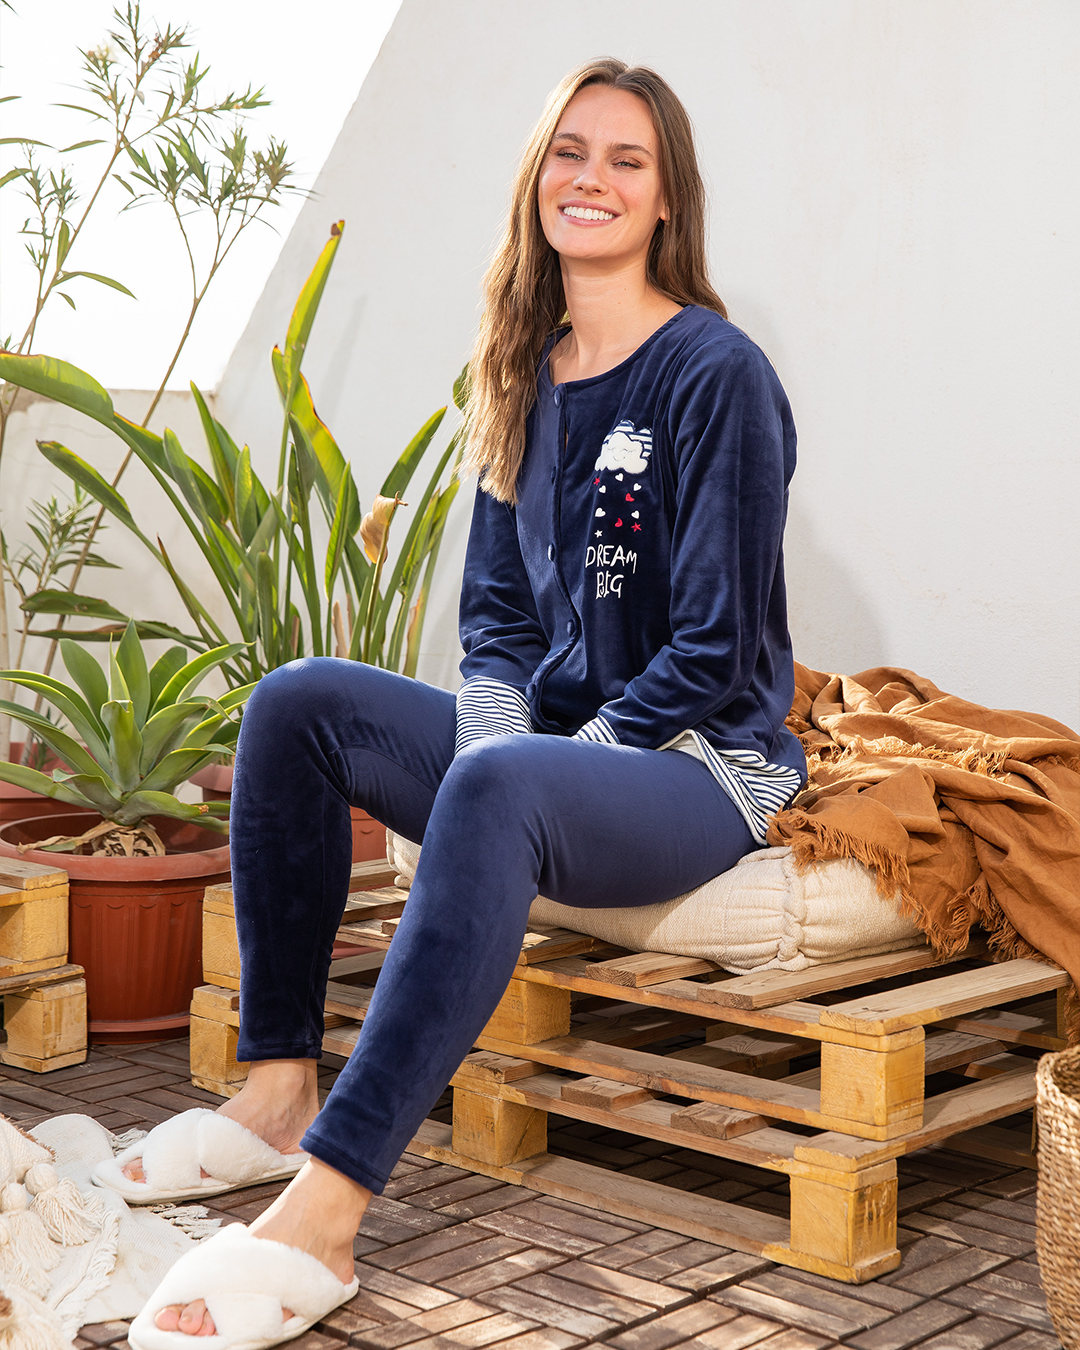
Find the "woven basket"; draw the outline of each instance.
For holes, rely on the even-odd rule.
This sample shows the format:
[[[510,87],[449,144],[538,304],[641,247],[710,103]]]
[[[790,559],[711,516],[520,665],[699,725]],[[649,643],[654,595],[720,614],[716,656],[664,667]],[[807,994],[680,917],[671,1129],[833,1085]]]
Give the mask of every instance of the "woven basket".
[[[1039,1163],[1037,1206],[1037,1250],[1051,1320],[1065,1350],[1080,1350],[1080,1045],[1062,1052],[1042,1056],[1037,1071],[1037,1103]]]

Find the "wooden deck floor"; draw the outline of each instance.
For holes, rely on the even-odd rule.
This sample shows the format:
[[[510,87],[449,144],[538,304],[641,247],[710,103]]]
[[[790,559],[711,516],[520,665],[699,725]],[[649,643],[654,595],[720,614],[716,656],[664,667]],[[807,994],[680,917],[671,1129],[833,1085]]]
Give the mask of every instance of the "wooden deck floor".
[[[407,1155],[400,1162],[384,1195],[373,1201],[354,1247],[361,1290],[355,1300],[292,1344],[300,1350],[340,1350],[345,1344],[368,1350],[483,1350],[571,1350],[603,1344],[619,1350],[742,1350],[824,1350],[835,1346],[856,1350],[1060,1350],[1045,1309],[1035,1252],[1035,1174],[931,1148],[899,1160],[901,1268],[869,1285],[852,1287]],[[191,1086],[188,1076],[186,1040],[151,1045],[94,1048],[85,1064],[42,1076],[0,1066],[0,1110],[24,1127],[65,1112],[89,1113],[113,1131],[152,1125],[196,1104],[217,1105],[221,1100]],[[786,1180],[775,1174],[571,1120],[552,1121],[549,1151],[775,1213],[786,1213]],[[213,1200],[223,1222],[249,1221],[282,1189],[268,1185]],[[127,1346],[125,1323],[84,1327],[76,1347]],[[320,1084],[327,1091],[343,1061],[327,1056]]]

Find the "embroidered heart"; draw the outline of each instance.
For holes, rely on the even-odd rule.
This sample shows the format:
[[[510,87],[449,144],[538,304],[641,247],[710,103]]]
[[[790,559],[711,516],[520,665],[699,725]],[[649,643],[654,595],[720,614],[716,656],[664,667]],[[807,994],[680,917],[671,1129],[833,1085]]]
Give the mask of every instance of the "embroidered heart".
[[[631,502],[635,499],[633,497],[629,492],[625,496],[625,501]]]
[[[601,494],[602,493],[606,492],[606,486],[600,486],[598,490]]]
[[[622,473],[616,475],[616,481],[622,481],[624,476]]]
[[[603,517],[607,514],[603,509],[598,508],[595,512],[595,517]]]
[[[632,518],[637,519],[640,515],[639,511],[635,510],[632,514]]]
[[[618,518],[615,523],[616,527],[620,527],[624,524],[621,518]]]
[[[641,489],[641,484],[637,483],[636,483],[632,486],[634,486],[634,491],[640,491]]]

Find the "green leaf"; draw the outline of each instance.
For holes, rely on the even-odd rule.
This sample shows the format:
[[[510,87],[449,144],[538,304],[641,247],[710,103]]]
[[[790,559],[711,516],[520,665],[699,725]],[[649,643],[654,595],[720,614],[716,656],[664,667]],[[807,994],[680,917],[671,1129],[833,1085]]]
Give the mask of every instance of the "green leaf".
[[[117,812],[121,805],[121,795],[116,784],[101,770],[98,774],[84,774],[64,775],[59,779],[54,779],[57,785],[81,793],[86,803],[99,812],[108,819],[115,819]]]
[[[26,175],[30,171],[24,167],[22,168],[13,168],[6,173],[0,176],[0,188],[19,177]]]
[[[341,565],[349,513],[349,504],[348,489],[352,482],[351,473],[347,470],[341,480],[341,485],[333,520],[326,554],[325,571],[325,588],[328,601],[332,600],[335,580]]]
[[[273,669],[279,665],[280,630],[275,601],[276,591],[274,566],[268,554],[264,552],[258,555],[256,562],[256,596],[260,633],[266,668]]]
[[[232,516],[234,503],[236,456],[229,454],[229,449],[236,450],[227,435],[221,436],[222,431],[210,412],[203,396],[193,382],[190,387],[198,409],[218,486],[228,503],[225,516]]]
[[[295,391],[299,381],[300,368],[315,317],[341,237],[345,221],[339,221],[331,230],[331,238],[324,247],[305,283],[295,304],[286,335],[284,351],[284,371],[287,391]]]
[[[6,761],[0,761],[0,781],[4,781],[38,794],[76,806],[93,809],[99,809],[85,795],[63,783],[58,783],[46,775],[27,766],[13,764]]]
[[[444,407],[431,416],[409,443],[388,475],[380,491],[381,495],[392,498],[404,492],[419,462],[439,427],[447,411]]]
[[[85,489],[152,550],[156,552],[150,542],[137,526],[124,498],[90,465],[58,442],[37,441],[38,448],[45,457],[75,482]],[[0,356],[0,375],[4,357]]]
[[[167,706],[152,716],[143,728],[143,746],[139,770],[144,774],[148,773],[160,758],[179,746],[201,715],[202,709],[193,700]]]
[[[60,283],[76,277],[84,277],[114,289],[134,299],[138,298],[125,286],[116,280],[103,275],[87,271],[80,270],[78,271],[64,272],[57,279]]]
[[[134,708],[130,700],[113,699],[102,705],[102,718],[110,733],[111,743],[111,759],[116,783],[122,792],[130,792],[140,784],[139,768],[142,749],[142,737],[137,724]]]
[[[453,400],[456,407],[461,411],[465,411],[470,393],[469,365],[466,363],[453,385]]]
[[[250,452],[249,448],[245,446],[237,463],[234,481],[234,498],[238,533],[245,546],[249,546],[260,523],[260,517],[255,491],[255,478],[252,470]]]
[[[102,704],[108,699],[108,688],[106,679],[100,664],[75,642],[68,638],[60,641],[61,655],[69,675],[75,680],[82,692],[91,711],[99,717]]]
[[[71,231],[67,220],[61,220],[57,236],[57,251],[56,260],[58,268],[62,265],[69,251],[71,242]],[[61,282],[67,279],[67,274],[60,274],[56,279]]]
[[[95,759],[103,764],[108,758],[107,748],[98,730],[97,717],[76,690],[51,676],[16,670],[0,671],[0,682],[6,680],[40,694],[66,716]]]
[[[200,746],[189,749],[183,748],[172,751],[163,757],[147,774],[139,786],[139,792],[156,791],[170,791],[205,764],[208,758],[208,751]]]
[[[258,680],[231,690],[216,701],[219,707],[227,711],[231,711],[245,704],[257,685]]]
[[[166,428],[163,437],[163,447],[170,475],[179,486],[187,501],[204,526],[212,519],[219,525],[224,523],[228,516],[228,506],[223,494],[200,466],[185,453],[173,430]]]
[[[59,153],[63,154],[70,153],[83,148],[87,148],[94,145],[107,143],[101,139],[92,139],[79,142],[61,149]]]
[[[29,614],[60,614],[108,619],[126,624],[129,618],[105,600],[56,589],[48,589],[31,594],[19,608]]]
[[[172,676],[155,701],[153,712],[156,712],[172,703],[183,702],[209,670],[245,651],[250,644],[244,643],[235,643],[218,647],[203,653],[185,665]]]
[[[187,652],[183,646],[173,646],[155,662],[149,673],[150,693],[150,706],[154,708],[161,691],[172,677],[185,665],[188,659]]]
[[[62,299],[66,301],[73,310],[77,309],[76,305],[71,296],[64,292],[58,291],[57,293]]]
[[[113,426],[114,409],[108,393],[96,380],[78,368],[66,362],[42,355],[25,356],[3,351],[0,355],[0,378],[78,410],[107,426]]]
[[[51,146],[44,142],[24,137],[7,137],[5,138],[0,138],[0,145],[14,144],[38,146],[51,149]]]
[[[133,824],[153,814],[197,823],[202,828],[223,834],[229,833],[227,821],[216,819],[210,814],[216,807],[227,807],[229,803],[205,803],[201,805],[185,803],[168,793],[139,791],[128,797],[124,805],[125,813],[130,814]]]
[[[126,680],[116,658],[116,649],[111,644],[109,654],[109,684],[110,700],[117,702],[131,702],[130,693],[127,687]],[[102,717],[104,721],[104,711]]]
[[[96,773],[101,771],[100,765],[87,749],[61,730],[47,718],[9,700],[0,700],[0,711],[9,714],[35,732],[62,762],[75,771]]]
[[[150,704],[150,681],[144,652],[133,621],[130,621],[116,651],[116,661],[130,693],[137,727],[141,727],[146,720]]]

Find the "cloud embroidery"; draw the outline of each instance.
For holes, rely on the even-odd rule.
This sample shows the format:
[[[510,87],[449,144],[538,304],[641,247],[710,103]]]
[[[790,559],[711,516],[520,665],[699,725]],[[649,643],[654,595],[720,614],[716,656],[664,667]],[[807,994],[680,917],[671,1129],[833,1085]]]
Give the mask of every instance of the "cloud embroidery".
[[[631,421],[622,421],[605,439],[595,465],[595,469],[627,470],[635,474],[643,473],[647,468],[652,449],[652,429],[644,428],[638,432]]]

